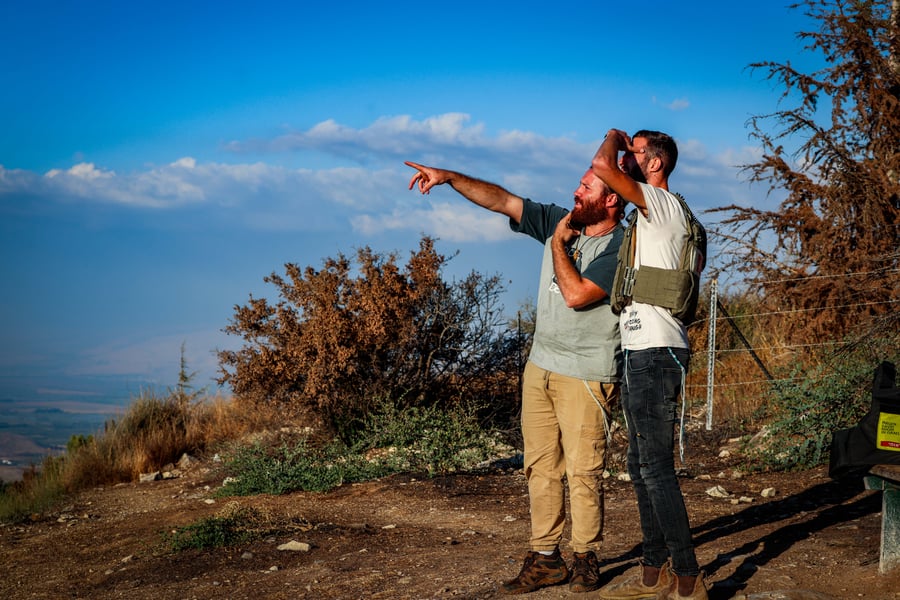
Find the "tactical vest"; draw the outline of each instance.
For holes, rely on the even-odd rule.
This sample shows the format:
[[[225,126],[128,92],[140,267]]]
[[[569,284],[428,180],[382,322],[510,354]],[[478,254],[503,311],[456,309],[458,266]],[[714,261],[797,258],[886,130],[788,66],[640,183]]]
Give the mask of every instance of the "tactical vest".
[[[626,219],[627,225],[622,244],[619,250],[611,300],[611,309],[617,315],[632,301],[654,305],[670,309],[673,316],[687,326],[694,320],[700,291],[700,275],[705,265],[707,242],[705,227],[695,217],[682,196],[675,193],[683,209],[688,237],[682,250],[678,269],[665,269],[643,265],[635,269],[634,262],[637,233],[636,229],[638,209],[633,210]]]

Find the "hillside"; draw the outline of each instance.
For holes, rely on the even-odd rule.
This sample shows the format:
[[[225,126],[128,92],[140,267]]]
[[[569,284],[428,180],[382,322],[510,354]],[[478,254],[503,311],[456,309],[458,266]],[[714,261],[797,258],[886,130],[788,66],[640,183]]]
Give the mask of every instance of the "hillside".
[[[57,513],[26,524],[0,527],[0,596],[8,598],[176,599],[494,598],[500,582],[517,574],[528,537],[527,496],[523,472],[510,469],[426,479],[401,475],[363,484],[345,485],[329,493],[296,493],[275,497],[213,498],[221,479],[210,463],[198,463],[176,478],[93,489],[79,495]],[[733,458],[719,458],[719,447],[692,448],[682,481],[694,528],[699,558],[713,585],[710,598],[864,598],[881,599],[900,598],[900,572],[878,575],[881,493],[863,490],[860,481],[833,482],[822,468],[802,473],[765,474],[736,477]],[[639,531],[631,484],[611,477],[607,481],[606,541],[600,557],[604,574],[611,578],[624,572],[637,558]],[[252,509],[260,538],[225,549],[170,551],[160,534],[211,516],[232,514]],[[571,596],[566,586],[541,590],[525,597],[539,599]],[[718,484],[732,497],[712,498],[706,491]],[[301,542],[300,550],[279,550],[278,546],[292,541]],[[794,595],[772,595],[790,589]]]

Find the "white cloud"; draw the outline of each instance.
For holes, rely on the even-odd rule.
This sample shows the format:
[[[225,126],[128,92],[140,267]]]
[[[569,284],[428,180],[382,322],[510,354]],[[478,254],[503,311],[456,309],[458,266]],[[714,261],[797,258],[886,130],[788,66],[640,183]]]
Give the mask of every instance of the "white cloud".
[[[423,231],[442,240],[451,242],[494,241],[509,239],[515,237],[508,225],[508,220],[505,216],[491,213],[468,203],[452,202],[431,202],[428,206],[404,210],[396,209],[388,214],[360,215],[351,219],[354,230],[366,236],[387,231]]]
[[[660,105],[664,108],[673,111],[682,111],[688,109],[690,106],[690,101],[684,97],[674,99],[667,103],[662,103],[658,97],[654,96],[651,98],[653,104]]]
[[[666,105],[666,108],[673,111],[680,111],[685,110],[690,107],[690,102],[685,98],[678,98]]]
[[[338,230],[351,226],[362,235],[403,229],[434,235],[449,240],[496,240],[509,236],[504,218],[489,219],[446,186],[434,190],[427,203],[407,188],[413,171],[401,163],[405,159],[458,170],[502,185],[514,193],[540,201],[567,205],[596,148],[595,143],[583,143],[567,136],[549,137],[517,129],[490,135],[483,124],[471,124],[468,114],[450,113],[419,120],[406,116],[383,117],[362,128],[351,128],[329,119],[303,132],[295,132],[269,140],[231,144],[232,150],[264,149],[275,153],[304,149],[326,158],[324,169],[290,168],[265,162],[228,164],[181,157],[168,164],[124,174],[87,162],[41,175],[25,171],[0,169],[0,209],[15,202],[48,211],[62,205],[87,211],[94,205],[118,206],[127,211],[153,211],[158,220],[177,220],[181,211],[239,228],[280,231]],[[699,140],[679,140],[680,161],[671,182],[674,189],[683,190],[697,206],[711,207],[749,200],[748,186],[738,177],[737,165],[751,163],[759,154],[754,148],[729,148],[711,154]],[[352,164],[335,164],[334,157],[353,157]]]
[[[269,140],[232,141],[225,148],[235,152],[284,153],[302,151],[316,151],[360,164],[367,164],[373,161],[400,161],[411,158],[426,162],[439,158],[460,168],[488,163],[506,169],[528,169],[566,166],[578,161],[588,162],[595,148],[594,144],[582,144],[568,137],[548,138],[529,132],[515,130],[502,132],[493,137],[487,133],[483,123],[469,124],[470,116],[462,113],[448,113],[417,121],[407,115],[379,118],[366,128],[354,129],[329,120],[317,124],[305,131],[294,131]]]
[[[65,172],[57,169],[49,171],[46,175],[48,178],[63,177],[69,176],[75,179],[89,180],[104,179],[108,179],[115,176],[114,171],[104,171],[96,168],[93,163],[81,163],[75,165]]]

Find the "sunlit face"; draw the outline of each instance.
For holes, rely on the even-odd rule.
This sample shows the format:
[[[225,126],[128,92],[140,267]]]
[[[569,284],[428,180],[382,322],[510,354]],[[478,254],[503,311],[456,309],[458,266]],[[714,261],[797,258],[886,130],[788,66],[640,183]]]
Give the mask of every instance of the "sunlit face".
[[[607,186],[594,174],[592,170],[588,169],[581,179],[578,187],[574,193],[574,207],[571,214],[571,221],[587,225],[599,223],[606,218],[605,201],[609,193]]]

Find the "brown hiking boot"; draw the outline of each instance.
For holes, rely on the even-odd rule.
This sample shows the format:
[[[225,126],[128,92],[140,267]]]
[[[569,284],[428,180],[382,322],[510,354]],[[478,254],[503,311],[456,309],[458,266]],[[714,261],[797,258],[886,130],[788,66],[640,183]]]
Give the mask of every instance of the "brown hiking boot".
[[[599,590],[598,599],[603,600],[637,600],[651,598],[664,598],[669,589],[673,578],[669,569],[668,563],[664,564],[660,569],[656,583],[651,586],[643,585],[643,574],[645,566],[641,563],[638,568],[633,570],[626,578],[616,583],[611,583]]]
[[[680,580],[689,578],[685,577],[679,576],[670,571],[671,580],[670,585],[666,594],[662,594],[657,597],[661,600],[708,600],[708,596],[704,578],[704,573],[702,572],[695,577],[693,588],[690,594],[686,596],[680,595],[678,590]]]
[[[599,565],[595,554],[592,550],[585,553],[575,552],[571,578],[570,577],[569,586],[570,591],[577,593],[589,592],[600,588],[600,578]]]
[[[565,562],[562,558],[558,548],[550,555],[544,555],[535,551],[528,551],[525,557],[523,566],[519,574],[516,578],[504,583],[501,588],[502,592],[506,594],[517,594],[531,592],[543,587],[564,583],[568,579],[569,572]]]

